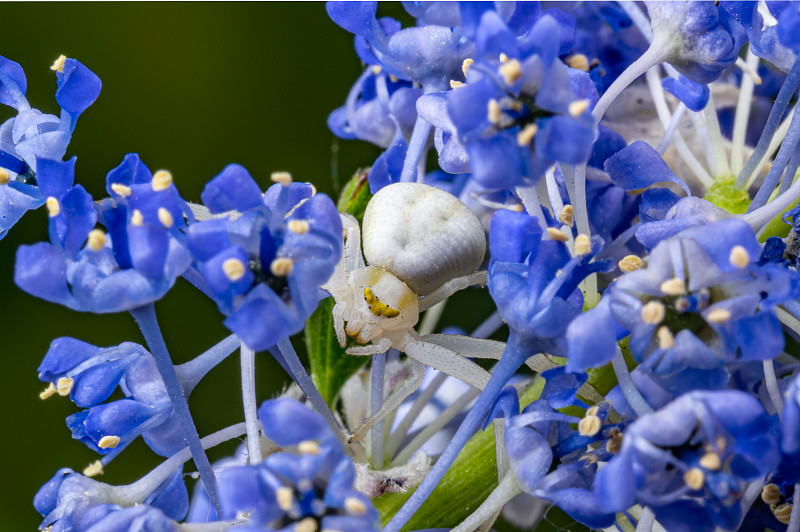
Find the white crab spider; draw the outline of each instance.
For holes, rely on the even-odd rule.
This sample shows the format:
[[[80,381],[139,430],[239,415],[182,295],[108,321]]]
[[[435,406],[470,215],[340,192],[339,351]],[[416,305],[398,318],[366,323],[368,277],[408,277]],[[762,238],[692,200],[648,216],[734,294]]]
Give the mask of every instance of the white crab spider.
[[[385,187],[372,198],[366,209],[363,223],[365,263],[361,253],[359,228],[356,220],[348,214],[341,215],[346,237],[344,253],[332,277],[324,287],[335,299],[333,318],[338,341],[344,348],[347,335],[364,345],[348,348],[347,353],[355,355],[369,355],[381,353],[392,347],[416,360],[483,390],[490,374],[462,354],[492,356],[503,343],[462,337],[456,342],[445,335],[429,335],[421,338],[414,328],[422,312],[467,286],[486,283],[486,271],[476,271],[483,261],[486,249],[485,235],[479,221],[463,203],[450,194],[434,187],[416,183],[397,183]]]

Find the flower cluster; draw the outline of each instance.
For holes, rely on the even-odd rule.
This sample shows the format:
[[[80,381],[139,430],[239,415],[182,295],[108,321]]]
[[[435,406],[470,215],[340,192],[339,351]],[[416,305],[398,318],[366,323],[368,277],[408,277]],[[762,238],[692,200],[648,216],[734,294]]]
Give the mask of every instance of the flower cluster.
[[[76,119],[99,95],[98,77],[72,58],[55,62],[61,119],[29,108],[21,66],[0,57],[0,101],[19,113],[0,127],[0,239],[26,211],[46,204],[50,241],[19,247],[13,278],[25,292],[75,310],[96,313],[130,312],[146,341],[101,348],[68,336],[54,340],[38,371],[47,396],[68,396],[81,410],[66,418],[70,432],[102,457],[79,474],[62,468],[33,499],[44,529],[55,531],[222,530],[321,531],[489,530],[497,520],[526,529],[545,524],[549,504],[587,528],[686,531],[800,529],[800,355],[800,114],[790,106],[800,85],[800,9],[784,2],[644,2],[540,4],[536,2],[404,2],[413,26],[381,15],[377,2],[328,2],[332,22],[351,33],[364,70],[326,124],[335,136],[377,144],[382,155],[348,182],[337,202],[286,172],[273,172],[267,191],[243,166],[231,163],[207,183],[198,205],[182,200],[168,170],[150,171],[134,153],[106,175],[106,197],[96,202],[76,180],[76,158],[62,160]],[[153,305],[183,278],[215,304],[232,334],[185,364],[174,365]],[[201,380],[239,348],[242,380],[243,421],[201,438],[186,400]],[[138,437],[166,461],[131,485],[113,486],[92,479]],[[294,381],[278,397],[256,405],[256,352],[268,351]],[[471,334],[444,322],[447,301],[472,310],[484,320]],[[235,456],[210,464],[205,449],[247,435]],[[198,472],[191,502],[182,467],[191,458]],[[291,336],[303,331],[310,369],[296,355]]]

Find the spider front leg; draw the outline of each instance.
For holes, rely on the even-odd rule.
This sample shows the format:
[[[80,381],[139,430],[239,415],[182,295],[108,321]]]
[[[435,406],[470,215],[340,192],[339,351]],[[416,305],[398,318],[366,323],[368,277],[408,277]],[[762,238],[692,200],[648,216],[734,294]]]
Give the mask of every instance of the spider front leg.
[[[357,355],[362,356],[369,355],[373,355],[386,352],[392,345],[391,341],[387,338],[383,337],[368,345],[348,347],[345,352],[350,355]]]
[[[478,271],[468,275],[455,278],[448,281],[431,293],[419,298],[419,311],[427,310],[438,303],[448,298],[456,292],[474,285],[485,285],[487,282],[487,271]]]

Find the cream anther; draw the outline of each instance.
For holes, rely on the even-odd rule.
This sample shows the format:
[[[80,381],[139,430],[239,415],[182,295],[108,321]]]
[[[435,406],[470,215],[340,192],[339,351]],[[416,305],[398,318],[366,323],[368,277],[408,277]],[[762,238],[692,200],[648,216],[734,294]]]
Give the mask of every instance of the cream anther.
[[[109,186],[113,192],[124,198],[130,196],[131,192],[131,188],[125,185],[117,183],[113,183]]]
[[[568,111],[570,115],[576,118],[580,116],[588,109],[590,105],[590,100],[586,99],[574,101],[568,105]]]
[[[667,295],[674,296],[681,295],[685,293],[685,286],[684,282],[680,279],[676,278],[672,278],[661,283],[660,288],[661,292]]]
[[[642,306],[640,314],[643,321],[648,324],[658,324],[662,322],[665,316],[666,312],[665,306],[661,303],[657,301],[650,301]]]
[[[567,227],[572,227],[574,222],[574,208],[570,205],[565,205],[562,209],[558,217],[559,221],[563,224],[569,226]]]
[[[599,411],[599,406],[596,405],[591,407],[586,411],[585,416],[596,416],[598,411]]]
[[[373,65],[371,68],[371,70],[374,75],[378,75],[382,70],[382,67],[379,65]]]
[[[321,450],[317,442],[310,440],[302,441],[298,444],[298,450],[303,454],[315,455],[320,453]]]
[[[162,191],[167,189],[173,183],[173,179],[172,175],[169,171],[165,170],[158,170],[153,176],[151,184],[153,190],[158,191]]]
[[[538,126],[534,123],[530,123],[532,124],[528,124],[517,133],[517,143],[520,147],[529,146],[533,140],[535,136],[538,131]]]
[[[50,383],[43,391],[39,393],[39,397],[43,400],[48,398],[55,394],[56,392],[56,388],[54,384]]]
[[[584,54],[576,54],[566,58],[565,61],[568,66],[575,69],[582,70],[588,72],[590,67],[588,59]]]
[[[504,53],[501,52],[499,55],[499,60],[501,63],[505,63],[509,61],[509,57]]]
[[[345,509],[352,514],[358,515],[362,515],[366,514],[368,509],[364,502],[357,498],[353,497],[347,497],[344,502]]]
[[[451,89],[456,89],[465,86],[465,83],[455,80],[450,80],[449,83]]]
[[[464,74],[465,78],[470,67],[474,62],[475,61],[471,58],[466,58],[462,63],[462,69],[461,67],[462,73]]]
[[[720,469],[722,465],[720,457],[717,453],[710,452],[703,455],[699,461],[700,466],[712,471],[716,471]]]
[[[670,330],[665,326],[661,326],[657,332],[657,336],[659,348],[664,349],[669,349],[674,347],[674,337]]]
[[[502,64],[499,68],[499,72],[507,85],[511,85],[521,78],[523,75],[520,62],[516,59],[514,59]]]
[[[69,395],[73,387],[74,379],[70,377],[62,377],[58,379],[55,385],[57,393],[61,396],[65,396]]]
[[[60,205],[58,201],[55,197],[51,196],[46,199],[46,206],[48,213],[50,217],[54,217],[59,215],[61,210]]]
[[[690,469],[684,473],[683,477],[684,481],[689,488],[693,490],[699,490],[704,486],[705,482],[705,475],[701,469],[695,467]]]
[[[166,208],[160,207],[157,212],[158,219],[165,228],[170,229],[174,224],[174,220],[172,215]]]
[[[224,261],[222,265],[223,272],[230,281],[235,282],[242,278],[246,271],[245,266],[242,261],[236,258],[229,258]]]
[[[622,272],[627,273],[640,269],[643,265],[643,261],[638,256],[634,255],[628,255],[622,258],[618,263],[619,268]]]
[[[575,255],[586,255],[592,252],[591,246],[591,242],[588,236],[584,234],[580,234],[575,238],[574,247],[574,251]]]
[[[296,220],[290,220],[287,225],[289,230],[294,233],[299,235],[306,234],[310,229],[309,223],[305,220]]]
[[[136,209],[135,208],[131,216],[131,224],[134,226],[142,226],[143,224],[143,216],[140,210]]]
[[[57,58],[51,66],[50,69],[53,71],[59,72],[63,72],[64,65],[67,58],[66,56],[62,54]]]
[[[0,186],[5,185],[9,183],[11,179],[10,174],[6,169],[0,168]]]
[[[294,532],[317,532],[317,525],[316,521],[312,518],[306,518],[296,524],[294,528]]]
[[[717,324],[721,324],[727,322],[731,317],[731,312],[723,308],[715,308],[710,310],[706,316],[706,320],[712,323]]]
[[[560,230],[555,228],[547,228],[547,234],[550,239],[561,242],[565,242],[568,240],[568,236]]]
[[[271,181],[278,183],[284,186],[289,186],[292,182],[292,175],[288,172],[273,172],[270,176]]]
[[[270,265],[270,270],[273,275],[280,276],[288,276],[291,272],[293,268],[293,262],[290,258],[282,257],[274,259]]]
[[[110,448],[114,448],[118,446],[120,442],[120,436],[108,435],[102,437],[97,444],[99,448],[103,449]]]
[[[275,493],[278,505],[282,510],[287,511],[292,507],[294,502],[293,491],[292,489],[288,487],[283,486],[276,489]]]
[[[100,251],[105,245],[106,237],[105,239],[105,234],[102,230],[98,229],[94,229],[89,232],[87,239],[87,244],[90,249],[94,251]]]
[[[83,475],[89,477],[93,477],[98,475],[102,475],[104,473],[102,463],[100,460],[96,460],[96,461],[88,465],[83,471]]]
[[[306,183],[310,186],[311,190],[311,195],[314,196],[317,194],[317,188],[311,183]]]
[[[764,502],[768,504],[777,504],[780,500],[781,496],[780,489],[777,485],[773,483],[769,483],[764,486],[762,490],[761,497]]]
[[[785,503],[778,506],[773,510],[773,514],[778,521],[784,524],[789,524],[791,516],[792,504]]]
[[[729,257],[729,261],[733,266],[737,268],[742,269],[746,268],[750,262],[750,258],[749,254],[745,248],[740,245],[735,245],[731,250]]]
[[[498,102],[494,99],[490,99],[487,105],[487,119],[493,124],[498,124],[500,120],[502,113]]]
[[[602,426],[602,420],[598,417],[594,415],[587,415],[580,421],[578,427],[580,435],[587,436],[593,436],[599,432]]]

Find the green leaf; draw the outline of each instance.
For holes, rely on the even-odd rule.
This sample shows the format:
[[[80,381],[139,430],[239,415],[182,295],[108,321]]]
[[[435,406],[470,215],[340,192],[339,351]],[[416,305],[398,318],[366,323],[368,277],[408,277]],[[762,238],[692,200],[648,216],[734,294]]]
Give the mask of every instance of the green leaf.
[[[340,212],[346,212],[354,216],[361,225],[366,207],[372,196],[367,179],[370,168],[365,169],[359,169],[347,183],[338,200],[337,207]]]
[[[333,407],[339,391],[347,379],[362,367],[371,358],[366,356],[355,356],[347,354],[338,342],[332,320],[333,298],[328,297],[321,302],[316,310],[307,320],[304,335],[310,362],[312,380],[320,392],[327,404]]]
[[[491,423],[486,430],[476,433],[465,446],[432,494],[403,528],[400,532],[432,528],[454,528],[472,513],[498,485],[496,464],[495,437]],[[411,489],[404,494],[388,493],[372,500],[379,512],[383,527],[391,519],[415,490]],[[536,378],[532,385],[520,397],[521,408],[538,398],[544,385],[544,379]]]

